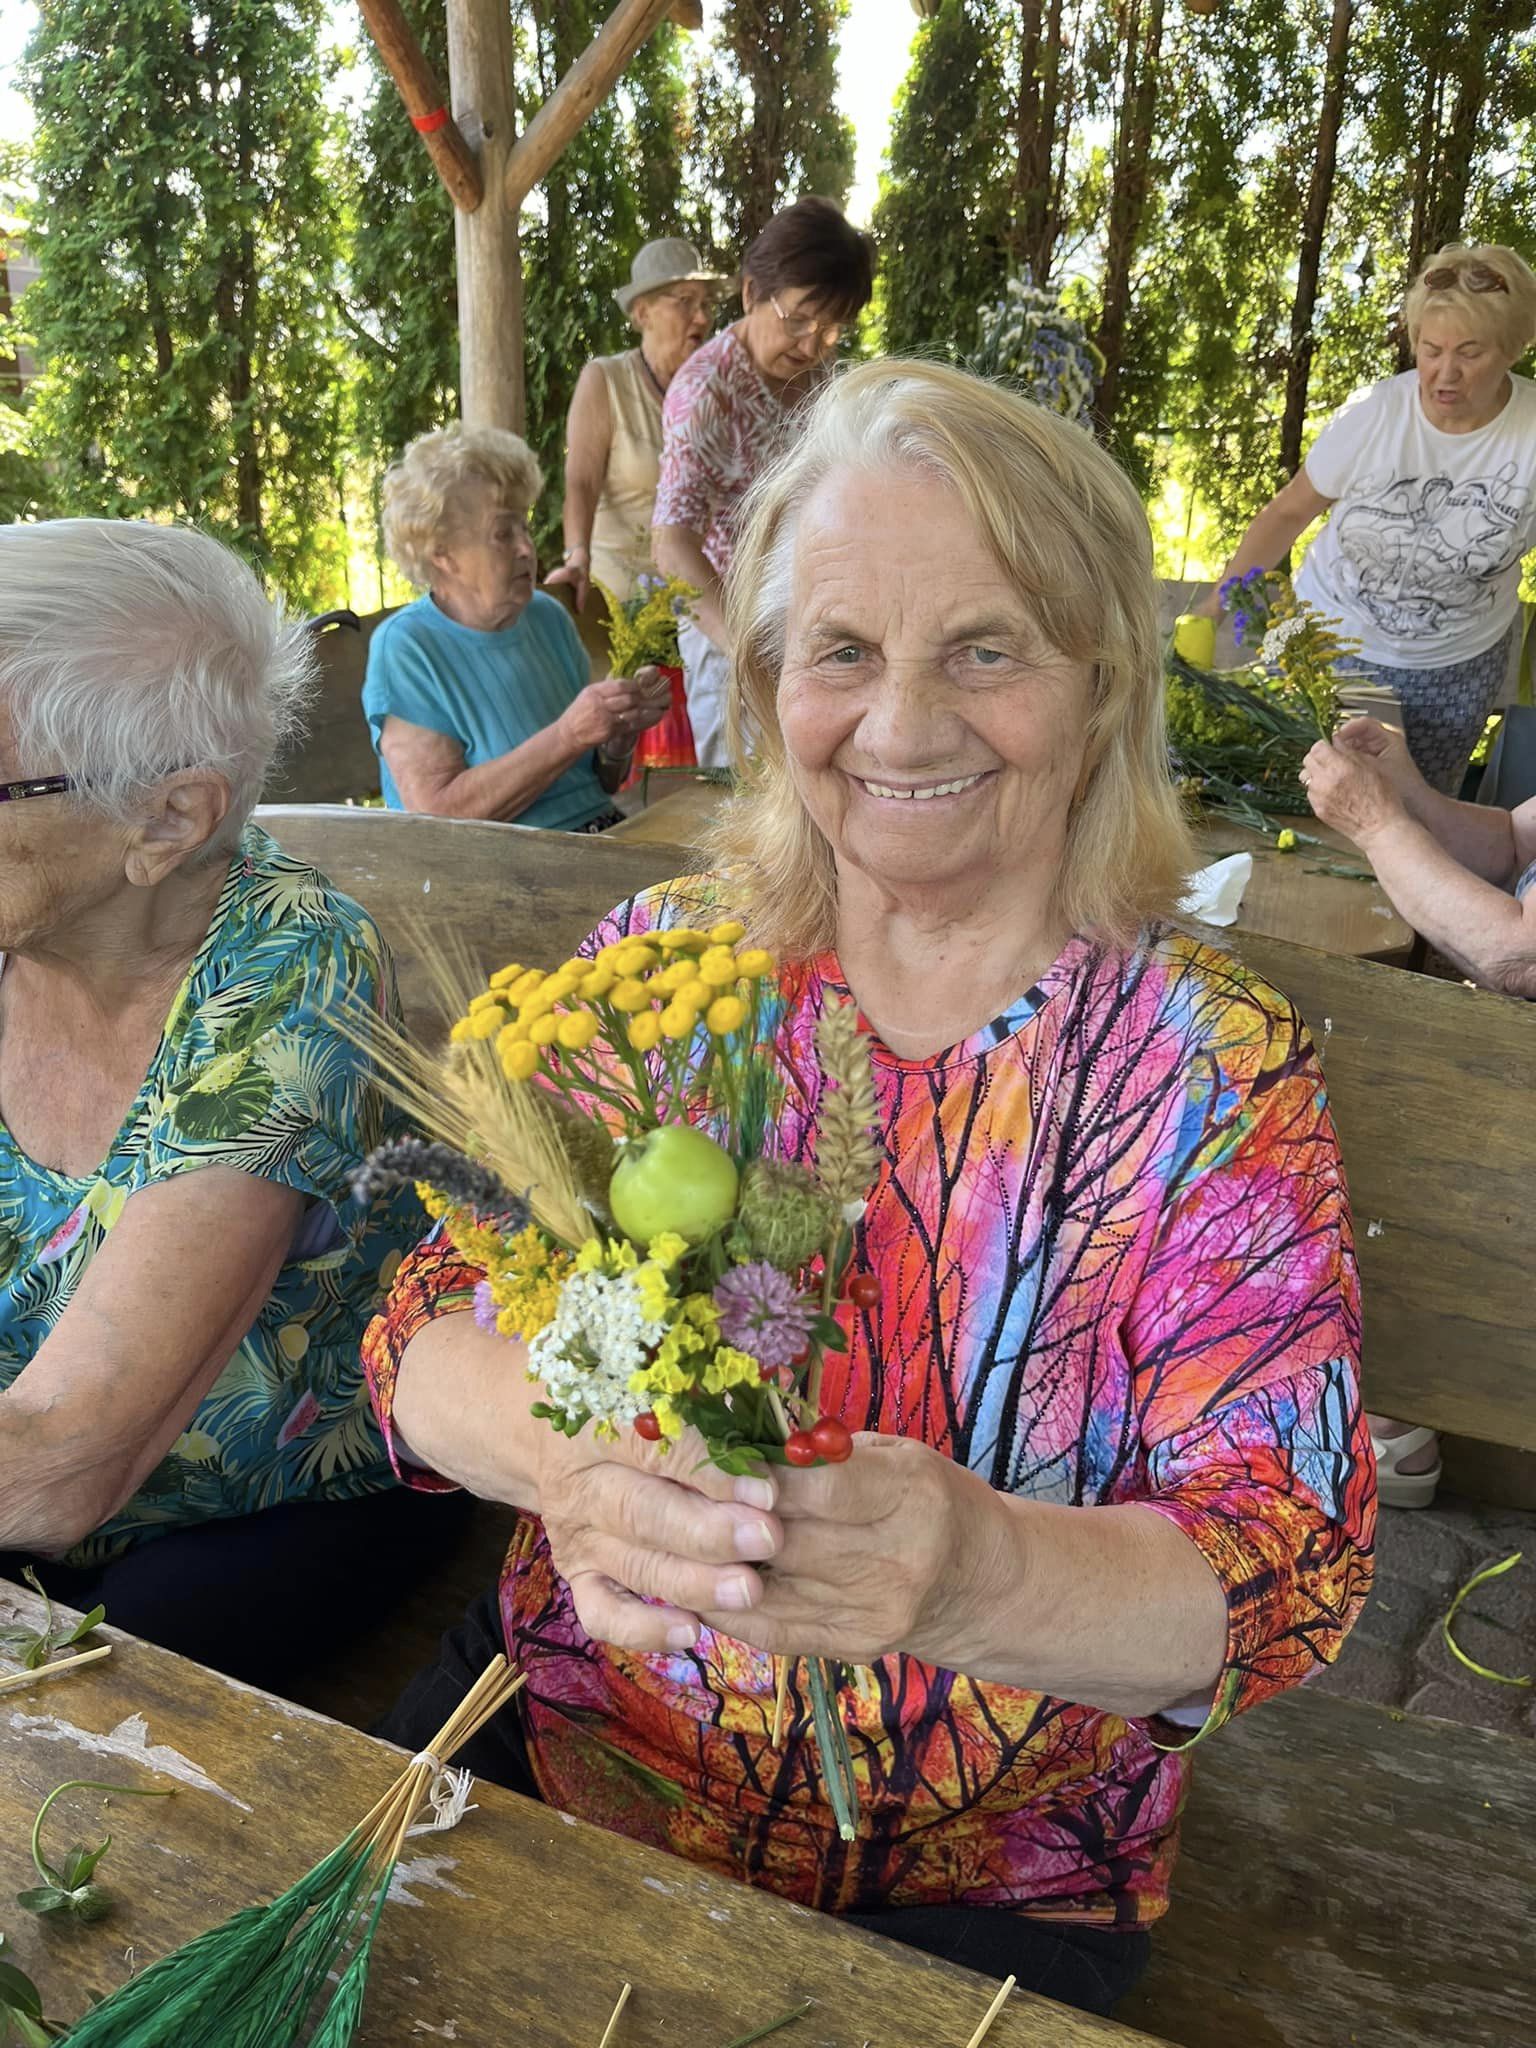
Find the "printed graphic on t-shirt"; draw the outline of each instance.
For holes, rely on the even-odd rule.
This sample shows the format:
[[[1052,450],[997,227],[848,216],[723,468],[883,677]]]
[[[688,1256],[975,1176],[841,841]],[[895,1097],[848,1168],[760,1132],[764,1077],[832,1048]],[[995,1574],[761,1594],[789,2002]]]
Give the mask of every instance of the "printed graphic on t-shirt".
[[[1446,476],[1384,478],[1379,471],[1352,485],[1331,518],[1339,558],[1336,582],[1382,635],[1405,639],[1458,631],[1492,614],[1499,600],[1498,582],[1522,557],[1529,489],[1516,483],[1518,465],[1512,460],[1490,475],[1454,482]]]

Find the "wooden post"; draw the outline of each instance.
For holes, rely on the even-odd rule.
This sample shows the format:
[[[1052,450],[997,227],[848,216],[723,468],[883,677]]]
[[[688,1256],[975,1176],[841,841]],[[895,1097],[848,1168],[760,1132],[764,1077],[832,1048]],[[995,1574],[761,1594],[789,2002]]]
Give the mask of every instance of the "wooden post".
[[[604,100],[633,55],[670,11],[674,0],[619,0],[607,22],[543,104],[512,151],[505,170],[506,203],[515,210],[543,178],[596,106]],[[486,162],[488,190],[491,166]]]
[[[521,262],[518,232],[519,201],[509,198],[506,169],[514,144],[513,51],[509,0],[447,0],[451,108],[458,126],[477,155],[485,198],[475,211],[456,210],[456,254],[461,414],[466,425],[524,430],[525,413]]]
[[[448,192],[458,208],[471,212],[480,206],[483,196],[480,167],[447,109],[443,93],[398,0],[358,0],[359,7],[379,52]]]

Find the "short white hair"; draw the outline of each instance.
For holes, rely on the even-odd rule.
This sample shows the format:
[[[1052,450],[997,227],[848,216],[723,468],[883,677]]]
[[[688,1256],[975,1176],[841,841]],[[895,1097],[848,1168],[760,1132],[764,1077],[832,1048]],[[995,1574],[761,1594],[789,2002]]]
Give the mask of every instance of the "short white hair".
[[[385,550],[411,583],[426,589],[433,583],[433,554],[455,532],[467,492],[482,486],[490,489],[498,503],[524,519],[543,487],[543,471],[527,442],[507,429],[453,425],[418,435],[387,470],[383,483],[382,506]]]
[[[191,527],[142,521],[71,519],[0,527],[0,695],[11,718],[22,775],[67,773],[86,807],[127,823],[159,781],[187,767],[216,771],[229,783],[232,805],[209,851],[225,850],[239,837],[279,749],[297,736],[316,667],[310,633],[265,592],[251,568],[226,545]]]

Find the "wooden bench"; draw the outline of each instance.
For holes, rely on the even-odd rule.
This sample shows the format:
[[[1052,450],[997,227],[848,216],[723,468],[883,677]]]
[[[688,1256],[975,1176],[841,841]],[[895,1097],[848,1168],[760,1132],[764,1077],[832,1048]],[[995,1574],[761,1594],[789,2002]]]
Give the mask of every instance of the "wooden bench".
[[[1215,1738],[1198,1756],[1172,1913],[1159,1931],[1153,1970],[1123,2016],[1186,2048],[1505,2048],[1530,2037],[1536,1970],[1529,1915],[1536,1888],[1536,1752],[1528,1741],[1305,1692],[1270,1704]],[[1349,1173],[1367,1301],[1366,1387],[1377,1409],[1494,1444],[1536,1449],[1536,1336],[1531,1328],[1530,1217],[1536,1174],[1536,1029],[1527,1006],[1388,968],[1245,937],[1239,950],[1297,1002],[1321,1048]],[[409,818],[288,813],[265,820],[277,838],[367,905],[400,948],[406,1008],[428,1029],[432,1013],[407,932],[410,914],[424,907],[451,924],[487,969],[511,959],[557,962],[613,903],[688,864],[684,850]]]

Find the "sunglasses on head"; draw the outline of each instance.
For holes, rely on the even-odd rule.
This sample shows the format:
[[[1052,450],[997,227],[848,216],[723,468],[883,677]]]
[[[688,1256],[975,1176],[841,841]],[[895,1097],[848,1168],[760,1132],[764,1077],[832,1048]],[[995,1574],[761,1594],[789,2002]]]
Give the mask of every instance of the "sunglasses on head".
[[[66,775],[53,775],[0,783],[0,803],[17,801],[71,792],[76,786],[74,780]]]
[[[1441,266],[1424,274],[1424,284],[1430,291],[1440,291],[1454,288],[1459,284],[1474,292],[1509,292],[1508,280],[1499,272],[1483,262],[1475,260],[1461,264]]]

